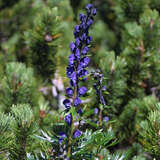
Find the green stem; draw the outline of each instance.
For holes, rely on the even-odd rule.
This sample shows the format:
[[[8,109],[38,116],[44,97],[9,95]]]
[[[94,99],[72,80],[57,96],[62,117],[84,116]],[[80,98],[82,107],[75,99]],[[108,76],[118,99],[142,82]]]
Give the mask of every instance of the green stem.
[[[102,115],[103,109],[100,108],[99,117],[99,126],[101,129],[102,125]]]
[[[70,160],[71,154],[71,150],[72,142],[72,138],[74,130],[74,118],[71,125],[69,140],[68,145],[67,158],[69,158]],[[76,85],[74,89],[73,101],[74,103],[74,101],[77,96],[77,87]]]
[[[74,129],[73,121],[71,125],[71,130],[69,138],[68,147],[67,158],[69,158],[70,160],[71,154],[71,149],[72,141],[72,137]]]

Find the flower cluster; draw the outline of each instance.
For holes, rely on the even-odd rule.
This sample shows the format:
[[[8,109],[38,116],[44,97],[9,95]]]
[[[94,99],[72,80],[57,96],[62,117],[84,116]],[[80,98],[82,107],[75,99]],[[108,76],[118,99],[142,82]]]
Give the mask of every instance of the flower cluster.
[[[66,90],[66,95],[69,97],[62,102],[65,106],[67,113],[70,109],[72,105],[73,106],[77,108],[82,102],[80,98],[82,96],[87,92],[87,88],[84,86],[79,86],[79,82],[82,81],[86,81],[89,73],[87,69],[90,59],[87,55],[89,51],[89,47],[88,46],[91,42],[93,37],[89,36],[89,29],[93,22],[93,18],[96,14],[96,8],[94,8],[92,4],[88,4],[86,7],[87,15],[83,14],[80,14],[79,17],[81,22],[80,24],[75,26],[74,32],[75,42],[71,42],[70,45],[71,54],[69,56],[69,60],[66,72],[67,77],[70,79],[70,85]],[[72,125],[72,118],[73,118],[71,113],[69,113],[65,116],[65,120],[68,125]],[[75,135],[79,135],[80,132],[77,131]],[[77,113],[79,112],[78,110]]]
[[[107,123],[109,119],[110,118],[106,116],[106,117],[103,118],[103,113],[102,114],[105,104],[106,106],[106,103],[103,96],[103,92],[106,91],[106,86],[103,86],[103,82],[104,76],[98,68],[96,71],[92,72],[92,74],[90,75],[92,75],[95,82],[94,82],[93,86],[96,91],[96,93],[98,97],[100,103],[102,107],[98,108],[95,108],[94,110],[94,114],[97,115],[99,114],[99,120],[96,122],[101,126],[102,124],[102,117],[103,119],[103,120],[106,124]]]
[[[96,93],[99,98],[100,103],[104,106],[103,107],[107,104],[106,103],[103,96],[102,92],[106,90],[106,86],[103,86],[102,84],[104,76],[100,71],[98,68],[95,72],[92,72],[92,75],[95,81],[93,85],[94,89],[95,87]],[[95,112],[98,112],[96,109]]]

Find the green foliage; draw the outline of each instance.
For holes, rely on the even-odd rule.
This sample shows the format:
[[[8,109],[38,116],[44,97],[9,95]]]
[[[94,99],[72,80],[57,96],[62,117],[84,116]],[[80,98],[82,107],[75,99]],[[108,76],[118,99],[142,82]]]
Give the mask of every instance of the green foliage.
[[[18,105],[13,105],[11,110],[10,114],[7,115],[3,113],[0,113],[0,153],[1,151],[0,158],[3,159],[8,159],[8,158],[12,160],[19,159],[26,160],[27,156],[27,153],[32,152],[36,152],[33,150],[34,142],[34,134],[37,133],[38,129],[37,122],[36,122],[32,111],[29,104],[20,104]]]
[[[9,155],[11,159],[26,159],[26,153],[28,152],[32,152],[32,147],[31,147],[34,142],[33,139],[33,134],[38,130],[37,125],[35,121],[33,113],[29,105],[27,104],[21,104],[16,106],[14,104],[12,107],[11,113],[14,119],[13,123],[12,121],[12,126],[11,126],[14,138],[14,140],[12,148],[10,148],[10,155]]]
[[[0,154],[1,152],[0,157],[0,159],[7,159],[7,155],[6,157],[7,152],[9,149],[12,143],[13,137],[12,139],[13,134],[11,132],[11,121],[14,119],[10,116],[8,116],[2,113],[0,113]]]
[[[139,124],[144,120],[147,119],[147,118],[151,111],[155,109],[157,104],[157,100],[154,97],[150,96],[149,97],[145,97],[142,99],[133,99],[125,106],[123,111],[121,115],[119,116],[117,120],[120,123],[116,123],[115,126],[116,129],[120,139],[126,139],[126,137],[131,144],[135,139],[137,140],[138,136],[137,138],[138,133],[137,132],[137,128],[139,128]]]
[[[37,75],[41,75],[41,77],[49,78],[53,76],[56,68],[56,61],[57,43],[57,39],[62,36],[61,35],[60,26],[59,22],[60,18],[58,15],[58,9],[57,7],[51,8],[46,6],[42,8],[40,6],[39,8],[39,12],[36,16],[34,20],[34,23],[33,28],[25,32],[25,36],[26,42],[30,49],[28,55],[29,53],[29,64],[35,68]]]
[[[26,61],[26,55],[28,51],[27,47],[24,43],[23,34],[24,30],[31,27],[33,24],[33,20],[35,13],[36,10],[37,12],[37,8],[36,7],[32,7],[33,1],[34,0],[29,0],[25,1],[19,0],[21,1],[14,0],[15,5],[12,6],[12,8],[7,8],[3,10],[1,10],[0,17],[1,21],[0,19],[1,36],[0,37],[1,45],[0,49],[2,54],[1,56],[3,57],[3,62],[14,61],[18,60],[19,61]],[[8,0],[7,1],[3,1],[3,3],[8,3]],[[10,3],[14,2],[11,0]]]
[[[75,126],[83,130],[82,136],[73,140],[72,153],[72,159],[97,159],[116,160],[120,159],[129,160],[147,160],[160,158],[159,145],[160,130],[159,126],[160,108],[159,104],[160,96],[160,88],[159,84],[160,80],[160,32],[159,28],[160,24],[160,0],[84,0],[80,1],[74,0],[14,0],[0,0],[0,62],[0,152],[0,159],[5,160],[28,159],[32,160],[45,159],[55,159],[52,150],[55,149],[58,155],[60,148],[58,141],[60,137],[57,135],[61,132],[69,133],[69,129],[64,122],[64,117],[65,113],[57,109],[64,96],[64,91],[59,92],[57,88],[57,97],[52,97],[53,87],[48,83],[53,78],[55,71],[61,76],[66,87],[68,85],[65,68],[68,62],[69,48],[69,42],[73,41],[73,30],[78,18],[78,14],[84,11],[80,9],[86,4],[92,2],[97,6],[98,10],[93,28],[90,32],[93,38],[92,45],[90,49],[90,56],[91,62],[88,70],[99,69],[104,73],[106,89],[104,93],[104,97],[107,104],[103,111],[103,117],[108,115],[110,120],[107,123],[103,121],[103,129],[99,130],[98,121],[100,116],[94,114],[94,108],[99,106],[96,93],[91,86],[93,81],[89,78],[89,83],[85,85],[89,90],[83,100],[88,101],[82,107],[84,112],[78,122],[84,121],[84,125]],[[47,88],[44,98],[38,91],[38,86],[44,86],[44,90]],[[69,135],[61,145],[67,144]],[[75,110],[72,110],[72,114],[76,117]],[[33,69],[37,76],[34,78]],[[51,101],[57,101],[56,105]]]
[[[0,0],[0,9],[3,9],[7,7],[11,7],[19,1],[20,0],[5,0],[7,1]]]
[[[30,68],[26,68],[26,66],[25,65],[21,63],[12,62],[7,64],[6,63],[5,74],[5,75],[2,80],[1,95],[1,103],[3,107],[3,111],[4,109],[7,113],[12,105],[12,104],[25,103],[30,103],[32,107],[37,104],[36,100],[37,100],[35,96],[36,96],[35,92],[36,88],[35,80],[33,76],[33,70]]]
[[[116,5],[113,8],[117,17],[117,21],[120,25],[124,23],[124,22],[138,20],[139,17],[144,11],[148,6],[149,2],[149,0],[131,0],[133,1],[129,0],[119,0],[115,1]]]
[[[158,103],[155,107],[155,109],[151,111],[147,117],[147,119],[141,122],[139,130],[138,130],[140,134],[140,138],[139,139],[142,144],[143,145],[145,150],[155,157],[158,158],[160,157],[159,147],[160,135],[160,106]]]
[[[99,60],[100,61],[99,66],[104,74],[104,77],[105,75],[107,85],[106,86],[108,94],[105,95],[105,98],[108,106],[112,106],[107,112],[114,115],[114,114],[118,114],[121,110],[120,105],[122,104],[124,95],[125,95],[125,91],[127,87],[125,75],[126,73],[126,63],[125,59],[120,57],[116,57],[114,52],[105,52],[105,55],[103,50],[102,49],[97,55],[97,62],[96,62],[97,64]]]

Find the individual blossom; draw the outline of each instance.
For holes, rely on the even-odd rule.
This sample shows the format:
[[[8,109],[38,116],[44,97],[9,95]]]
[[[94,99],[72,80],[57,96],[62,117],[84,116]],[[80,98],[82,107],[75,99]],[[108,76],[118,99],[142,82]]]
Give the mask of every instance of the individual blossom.
[[[78,91],[79,95],[79,96],[83,96],[87,91],[87,88],[83,86],[79,88],[79,93]]]
[[[67,138],[66,134],[64,132],[60,132],[58,135],[59,137],[58,142],[61,144],[65,138]]]
[[[106,124],[109,120],[109,117],[105,116],[103,119]]]
[[[80,130],[76,129],[73,134],[73,138],[79,138],[82,134],[82,132]]]
[[[95,108],[94,110],[94,114],[97,115],[99,111],[98,108]]]
[[[63,102],[64,106],[65,104],[66,109],[70,108],[71,106],[71,101],[69,99],[65,99]]]
[[[78,97],[76,99],[75,97],[74,103],[75,108],[76,107],[82,103],[81,99]]]
[[[66,115],[65,118],[65,122],[69,125],[73,124],[72,123],[72,114],[70,113]]]
[[[66,88],[66,93],[68,97],[72,97],[73,95],[73,89],[71,87],[67,87],[69,88]]]

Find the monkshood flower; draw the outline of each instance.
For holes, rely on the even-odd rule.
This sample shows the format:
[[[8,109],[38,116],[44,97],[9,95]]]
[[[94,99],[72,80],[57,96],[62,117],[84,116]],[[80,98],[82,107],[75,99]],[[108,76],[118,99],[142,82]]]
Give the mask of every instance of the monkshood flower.
[[[89,29],[93,22],[94,18],[93,18],[96,14],[96,9],[92,4],[88,4],[86,7],[87,15],[86,15],[82,13],[79,15],[80,22],[81,23],[75,26],[73,34],[74,34],[75,41],[70,43],[70,49],[71,53],[68,58],[68,65],[66,69],[66,74],[67,76],[70,80],[70,86],[66,88],[66,94],[70,99],[71,97],[72,101],[69,99],[65,99],[63,103],[65,107],[67,112],[68,112],[72,105],[73,106],[77,108],[82,102],[80,98],[81,97],[87,92],[87,88],[84,86],[79,86],[79,82],[82,81],[87,80],[87,77],[89,73],[87,69],[88,65],[89,65],[90,59],[87,55],[89,51],[89,44],[91,43],[92,39],[92,38],[89,34]],[[65,120],[68,125],[71,125],[72,121],[72,117],[71,113],[69,113],[65,116]],[[79,112],[78,110],[77,113]]]
[[[81,136],[82,132],[81,131],[77,129],[78,130],[75,130],[73,134],[73,138],[77,138]]]
[[[94,82],[93,86],[96,91],[97,96],[99,101],[101,105],[100,105],[99,109],[97,108],[94,109],[94,114],[97,115],[98,113],[98,116],[99,120],[97,124],[99,124],[100,128],[102,126],[103,110],[106,104],[106,103],[103,96],[103,91],[106,91],[106,86],[103,86],[102,81],[103,83],[104,75],[99,71],[101,70],[97,70],[94,72],[92,72],[92,77],[93,75]],[[107,123],[109,119],[109,117],[104,117],[103,121]]]
[[[103,119],[106,124],[109,120],[109,117],[105,116]]]
[[[70,159],[71,154],[72,138],[76,138],[80,137],[82,133],[81,131],[77,129],[75,131],[74,125],[82,113],[80,106],[82,102],[81,97],[85,95],[88,89],[84,86],[80,86],[80,81],[86,81],[89,73],[87,69],[88,65],[89,65],[90,59],[87,55],[89,51],[89,46],[92,40],[92,38],[89,34],[89,29],[93,22],[94,18],[92,17],[96,15],[96,10],[92,4],[88,4],[86,7],[87,15],[81,13],[79,16],[80,22],[80,24],[75,26],[73,34],[74,34],[75,41],[70,43],[70,49],[71,53],[68,58],[68,65],[66,69],[66,74],[67,76],[70,80],[70,84],[71,85],[66,88],[66,95],[69,97],[63,101],[63,103],[66,109],[66,114],[64,119],[66,123],[70,126],[70,134],[68,140],[68,145],[67,143],[68,149],[67,154],[67,158]],[[74,106],[77,113],[77,116],[73,118],[71,113],[69,112],[71,107],[73,109]]]
[[[95,81],[95,83],[93,85],[94,89],[95,87],[96,93],[99,98],[100,103],[104,106],[103,107],[107,104],[106,103],[103,96],[102,92],[106,90],[106,87],[102,85],[102,83],[104,76],[101,72],[100,74],[100,70],[98,69],[94,72],[92,72],[92,75]]]
[[[66,137],[67,137],[65,133],[63,132],[61,132],[57,135],[59,135],[59,140],[58,140],[60,144],[61,144]]]

